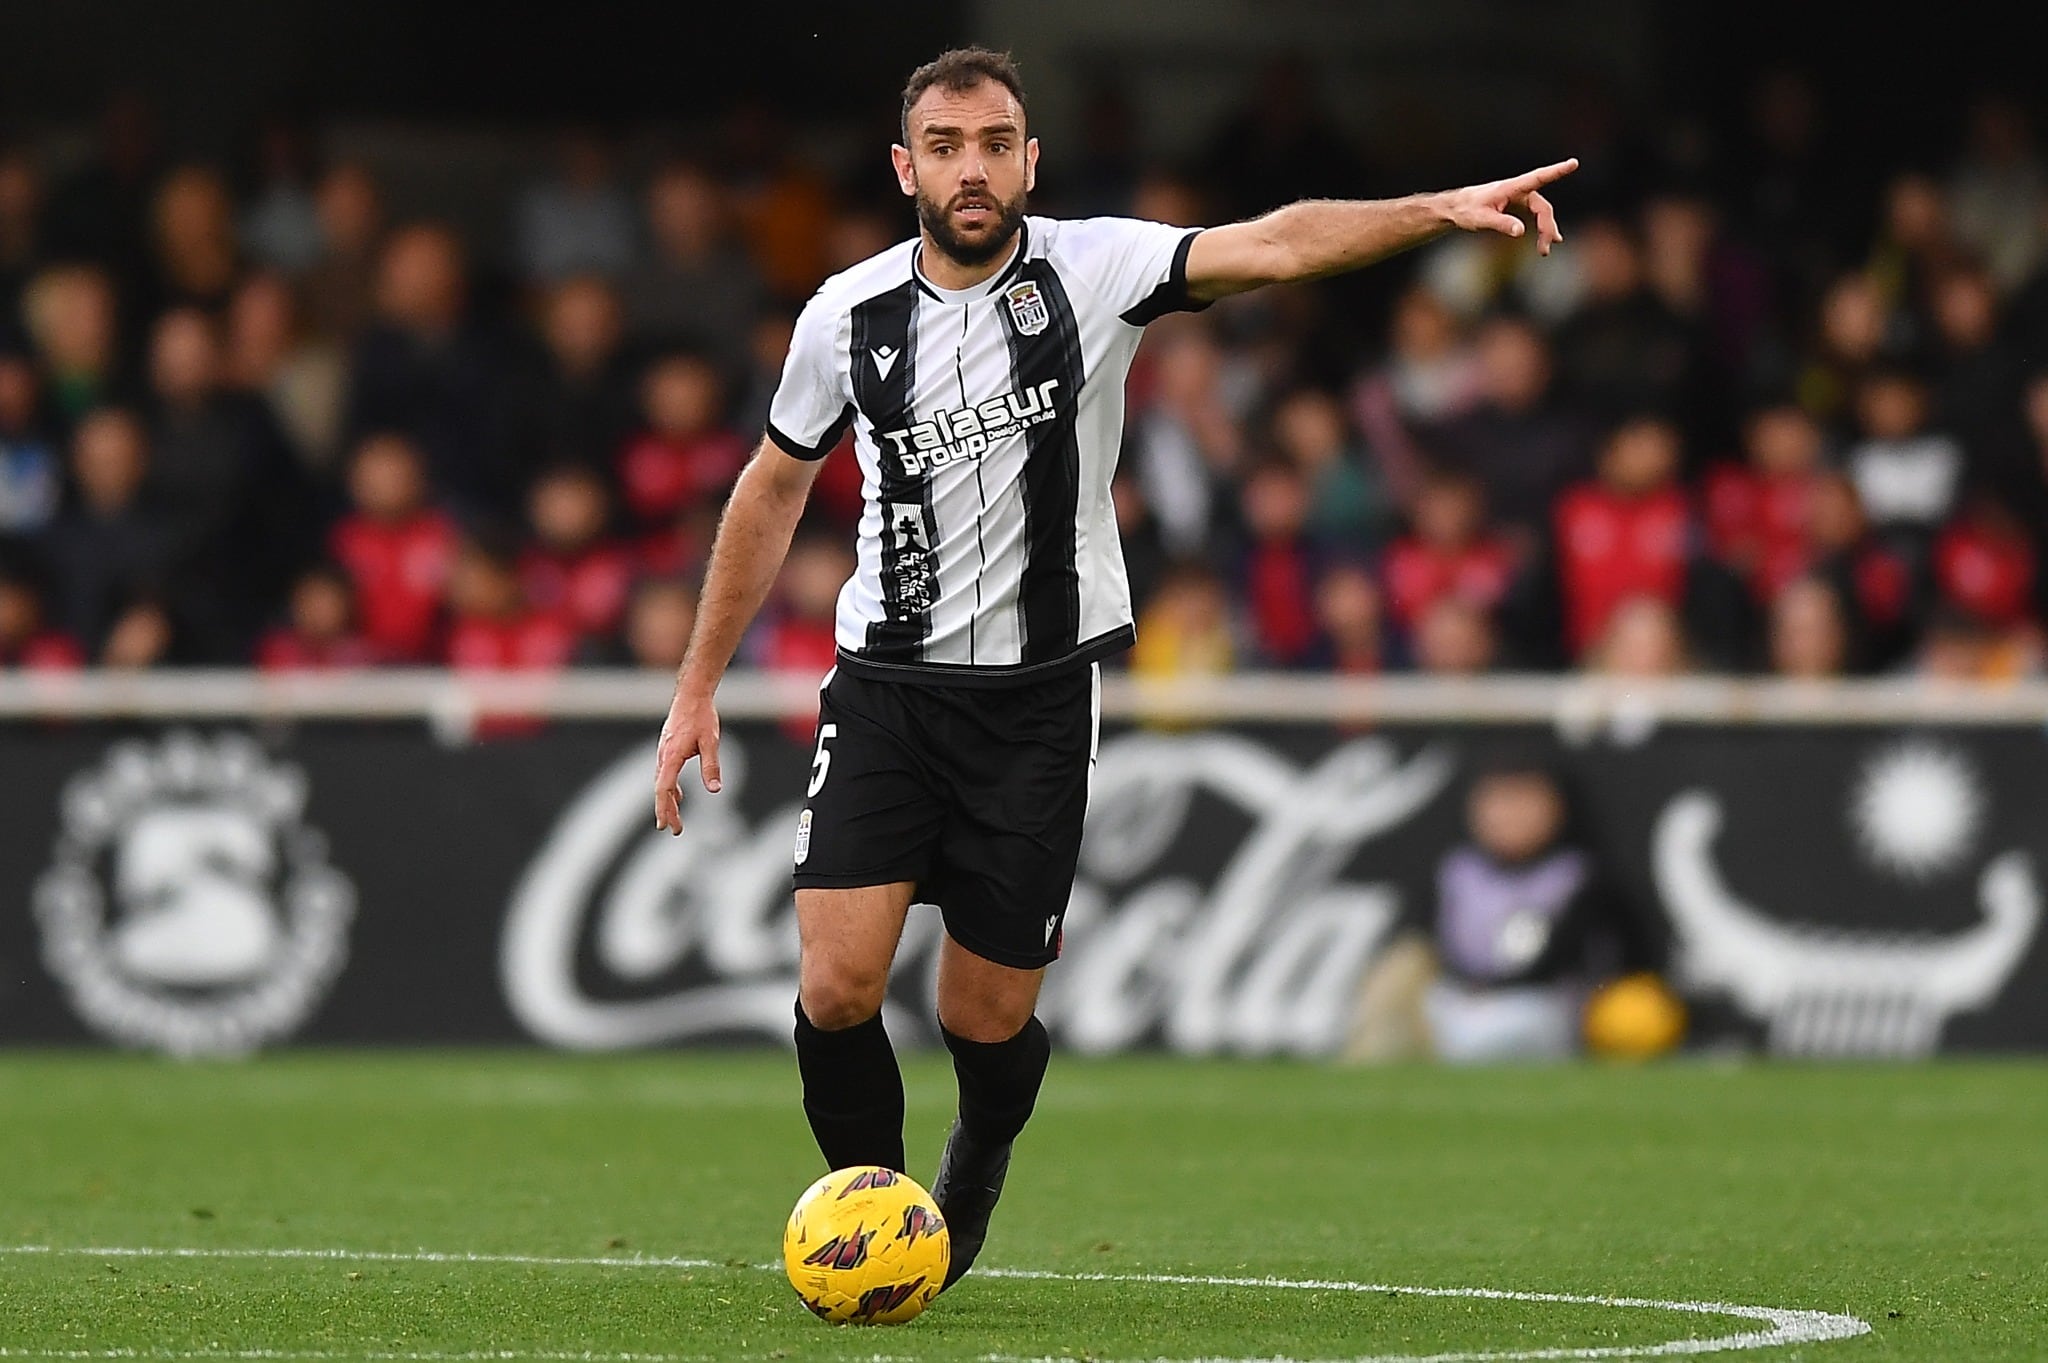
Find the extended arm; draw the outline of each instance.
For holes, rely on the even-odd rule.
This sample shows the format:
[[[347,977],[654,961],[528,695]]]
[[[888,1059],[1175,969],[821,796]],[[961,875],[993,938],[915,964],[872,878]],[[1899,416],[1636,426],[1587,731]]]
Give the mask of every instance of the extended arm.
[[[737,480],[715,536],[691,640],[678,675],[675,696],[659,740],[655,797],[656,827],[681,833],[679,776],[689,757],[700,756],[700,776],[707,791],[716,792],[720,785],[717,753],[719,729],[713,701],[715,691],[746,630],[763,603],[782,565],[821,463],[791,456],[766,438]]]
[[[1189,295],[1200,303],[1268,284],[1318,279],[1355,270],[1426,242],[1452,230],[1491,230],[1516,238],[1524,233],[1523,212],[1537,223],[1539,253],[1547,254],[1552,243],[1562,240],[1551,206],[1539,190],[1578,168],[1574,158],[1510,179],[1459,189],[1386,200],[1343,201],[1311,200],[1294,203],[1252,220],[1204,230],[1191,242],[1186,265]]]

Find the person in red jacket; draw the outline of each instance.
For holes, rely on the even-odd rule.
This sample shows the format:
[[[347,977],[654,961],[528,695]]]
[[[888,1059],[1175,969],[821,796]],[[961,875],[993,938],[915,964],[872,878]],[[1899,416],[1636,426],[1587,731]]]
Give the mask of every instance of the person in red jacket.
[[[1679,437],[1669,423],[1657,417],[1640,417],[1623,423],[1611,433],[1600,454],[1595,479],[1570,488],[1557,502],[1554,514],[1555,544],[1566,641],[1574,656],[1581,656],[1600,637],[1616,607],[1633,596],[1649,596],[1677,608],[1683,599],[1690,560],[1692,529],[1689,500],[1676,480],[1680,461]]]
[[[1933,556],[1934,580],[1941,599],[2002,630],[2027,624],[2033,621],[2036,564],[2032,545],[2024,527],[2007,504],[1989,489],[1976,489],[1966,498],[1962,512],[1948,524],[1937,540]]]
[[[1477,479],[1460,471],[1430,471],[1417,488],[1410,531],[1389,547],[1383,566],[1390,615],[1401,630],[1412,635],[1432,606],[1441,598],[1452,594],[1489,613],[1498,607],[1514,574],[1517,556],[1508,540],[1489,524],[1484,491]]]
[[[85,654],[79,643],[68,635],[44,627],[41,599],[27,578],[0,572],[0,669],[19,668],[26,670],[72,670],[84,666]]]
[[[522,589],[531,608],[560,615],[585,641],[605,638],[615,633],[624,614],[636,569],[631,551],[605,537],[610,515],[610,494],[598,472],[583,465],[565,465],[542,474],[528,493],[528,519],[535,540],[520,555],[518,569]]]
[[[446,663],[458,669],[508,671],[560,668],[572,659],[577,641],[574,629],[557,613],[534,609],[523,595],[514,556],[507,546],[483,537],[469,537],[457,549],[449,580],[450,620],[445,655]]]
[[[617,473],[627,512],[644,529],[672,521],[689,507],[722,504],[748,454],[744,440],[719,423],[725,395],[717,369],[704,358],[674,353],[651,364],[641,382],[641,407],[646,426],[626,442],[617,459]]]
[[[354,593],[348,573],[336,565],[321,564],[305,572],[294,583],[289,602],[289,624],[271,631],[258,644],[256,666],[265,671],[298,671],[363,668],[379,661],[375,647],[356,629]]]
[[[423,663],[434,657],[448,577],[458,537],[454,521],[430,504],[423,459],[408,439],[394,434],[370,436],[357,450],[349,468],[347,487],[354,508],[331,531],[330,552],[352,580],[362,632],[383,659],[400,663]]]
[[[1707,544],[1713,554],[1748,583],[1756,600],[1767,602],[1806,570],[1810,555],[1808,537],[1814,497],[1822,476],[1823,437],[1817,425],[1802,409],[1789,402],[1764,407],[1750,415],[1744,429],[1745,463],[1721,463],[1707,473],[1702,493]]]

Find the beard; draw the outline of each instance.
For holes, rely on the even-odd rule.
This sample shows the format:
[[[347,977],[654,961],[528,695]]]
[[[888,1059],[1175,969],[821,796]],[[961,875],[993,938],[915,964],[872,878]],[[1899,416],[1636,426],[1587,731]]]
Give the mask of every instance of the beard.
[[[940,205],[920,191],[916,197],[916,210],[920,224],[938,249],[956,263],[970,268],[985,265],[1007,250],[1022,225],[1029,193],[1021,190],[1015,198],[1006,202],[989,193],[956,195],[951,205]],[[985,236],[974,239],[965,238],[956,231],[950,219],[950,210],[964,203],[980,204],[995,208],[996,216]]]

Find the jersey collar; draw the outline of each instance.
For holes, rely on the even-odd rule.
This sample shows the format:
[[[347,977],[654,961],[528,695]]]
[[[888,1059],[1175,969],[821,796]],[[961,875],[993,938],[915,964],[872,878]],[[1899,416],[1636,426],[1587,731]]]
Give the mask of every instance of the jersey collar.
[[[928,279],[921,267],[922,243],[921,238],[912,252],[912,274],[919,290],[943,304],[966,304],[991,296],[1018,273],[1027,254],[1029,229],[1028,219],[1020,223],[1008,262],[990,278],[966,289],[958,290],[943,289]]]

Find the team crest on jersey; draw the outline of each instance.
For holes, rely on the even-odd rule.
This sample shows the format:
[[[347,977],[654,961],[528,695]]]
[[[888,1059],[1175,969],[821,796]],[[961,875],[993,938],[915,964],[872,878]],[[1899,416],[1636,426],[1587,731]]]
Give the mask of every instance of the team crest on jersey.
[[[1049,311],[1043,294],[1035,281],[1024,281],[1011,286],[1006,292],[1006,298],[1016,330],[1022,335],[1033,336],[1042,333],[1049,324]]]

